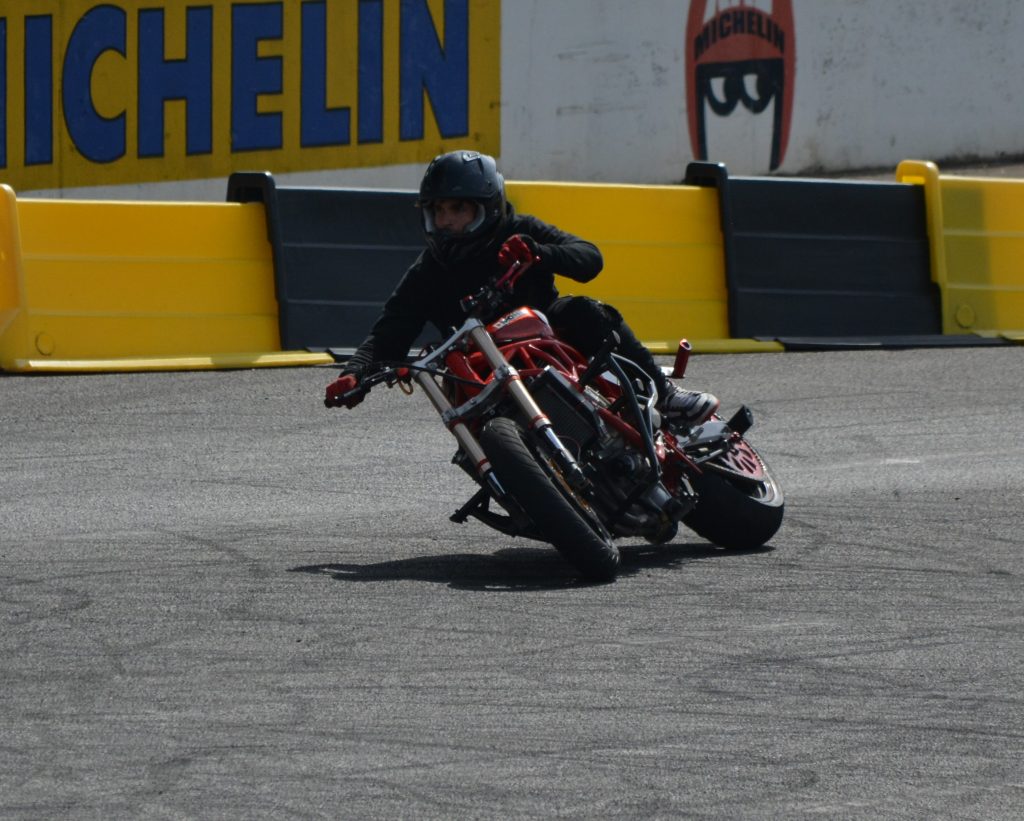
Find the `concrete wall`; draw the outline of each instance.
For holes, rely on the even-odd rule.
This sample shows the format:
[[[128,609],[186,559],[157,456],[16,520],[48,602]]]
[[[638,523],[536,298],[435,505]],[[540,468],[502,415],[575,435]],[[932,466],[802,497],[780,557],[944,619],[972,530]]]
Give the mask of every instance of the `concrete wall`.
[[[772,118],[779,94],[756,115],[740,100],[726,117],[705,109],[706,159],[725,162],[732,174],[809,174],[892,167],[907,157],[939,161],[1022,156],[1024,146],[1024,3],[1014,0],[720,0],[505,0],[500,6],[500,132],[481,138],[500,146],[501,165],[510,179],[654,183],[677,183],[696,154],[694,134],[696,70],[701,66],[725,73],[741,59],[755,59],[779,72],[762,80],[788,96],[786,115],[778,124]],[[231,170],[270,169],[283,184],[411,188],[417,184],[425,155],[451,144],[427,136],[414,151],[393,151],[396,164],[359,167],[376,156],[354,146],[343,158],[348,167],[336,170],[309,162],[301,172],[275,165],[275,156],[231,155]],[[173,166],[173,182],[30,189],[16,187],[20,195],[122,197],[149,199],[223,199],[226,176],[185,180],[179,162]],[[738,76],[749,102],[765,97],[753,74]],[[785,130],[784,148],[772,169],[772,134]],[[428,0],[436,20],[459,3]],[[467,0],[471,26],[481,27],[477,9],[484,0]],[[19,94],[6,94],[10,128]],[[709,88],[723,96],[724,77],[709,79]],[[6,34],[13,44],[17,26],[13,18]],[[382,0],[387,15],[397,1]],[[696,32],[704,38],[700,60]]]
[[[1007,0],[792,0],[793,34],[786,46],[795,53],[794,95],[788,147],[778,173],[799,174],[894,166],[907,156],[938,160],[1024,154],[1024,2]],[[657,183],[678,181],[694,154],[687,127],[687,14],[700,0],[645,0],[640,4],[609,0],[520,0],[505,4],[503,23],[503,159],[510,176]],[[771,128],[766,113],[754,116],[741,105],[709,128],[708,159],[725,162],[733,174],[766,174]],[[742,5],[775,14],[778,0],[749,0]],[[741,6],[740,0],[718,0],[721,11]]]

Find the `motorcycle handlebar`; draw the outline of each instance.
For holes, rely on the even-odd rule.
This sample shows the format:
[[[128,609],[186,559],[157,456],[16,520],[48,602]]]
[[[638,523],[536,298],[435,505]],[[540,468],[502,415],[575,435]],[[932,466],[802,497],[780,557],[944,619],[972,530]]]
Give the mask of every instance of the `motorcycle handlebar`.
[[[352,390],[346,392],[339,397],[340,404],[345,404],[346,400],[355,399],[367,395],[374,386],[387,382],[389,386],[401,381],[408,381],[410,377],[410,368],[402,366],[387,366],[363,376]]]
[[[461,305],[466,314],[472,314],[479,308],[483,308],[483,312],[498,307],[499,301],[495,298],[499,292],[511,293],[516,283],[534,265],[534,260],[521,261],[516,259],[501,275],[487,283],[474,294],[468,295],[461,300]],[[401,381],[409,381],[410,373],[408,367],[398,367],[388,366],[362,377],[356,387],[340,396],[339,403],[344,404],[349,400],[364,396],[369,393],[372,387],[383,382],[391,384]]]
[[[460,302],[462,308],[465,313],[472,315],[476,313],[486,314],[500,306],[503,294],[510,294],[518,280],[534,265],[532,261],[521,262],[516,261],[502,274],[484,285],[474,293],[466,296]]]
[[[369,393],[371,387],[360,384],[355,388],[341,395],[340,400],[341,398],[343,405],[347,399],[348,400],[364,396]]]

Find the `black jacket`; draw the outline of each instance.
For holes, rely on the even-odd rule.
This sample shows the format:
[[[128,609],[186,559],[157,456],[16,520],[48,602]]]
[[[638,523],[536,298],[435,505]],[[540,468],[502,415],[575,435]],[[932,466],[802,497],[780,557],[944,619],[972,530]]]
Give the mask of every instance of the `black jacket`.
[[[428,321],[437,327],[442,336],[467,318],[459,305],[462,298],[474,292],[488,279],[501,273],[496,256],[501,244],[513,234],[528,234],[538,244],[541,261],[518,280],[509,306],[529,305],[543,311],[559,296],[554,281],[554,273],[582,282],[590,281],[599,273],[603,265],[601,253],[595,245],[529,215],[516,215],[510,206],[504,229],[480,257],[456,268],[444,268],[426,248],[410,267],[384,306],[369,335],[346,364],[343,372],[359,374],[374,362],[404,360],[414,342]]]

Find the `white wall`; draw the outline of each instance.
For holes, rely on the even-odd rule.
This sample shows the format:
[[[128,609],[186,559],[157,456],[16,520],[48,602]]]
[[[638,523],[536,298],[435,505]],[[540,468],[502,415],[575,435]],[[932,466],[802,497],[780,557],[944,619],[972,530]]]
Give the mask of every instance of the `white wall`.
[[[795,99],[788,150],[777,174],[810,174],[892,167],[905,158],[944,160],[1024,156],[1024,0],[792,0],[796,37]],[[508,178],[645,183],[680,182],[693,153],[687,128],[686,27],[690,0],[504,0],[502,7],[502,167]],[[763,124],[742,123],[739,111],[717,123],[709,159],[725,162],[732,174],[768,173]],[[212,180],[39,192],[31,195],[188,200],[223,200],[227,180]],[[382,168],[276,175],[280,184],[414,188],[423,169],[414,164]],[[770,8],[773,0],[749,0],[746,5]],[[718,0],[722,8],[739,5],[741,0]]]
[[[794,4],[798,32],[797,101],[793,124],[793,143],[784,170],[798,172],[816,169],[839,170],[893,165],[904,158],[941,159],[1010,156],[1024,154],[1024,5],[1020,0],[800,0]]]
[[[906,158],[945,159],[1024,155],[1024,3],[1019,0],[792,0],[796,37],[795,100],[788,151],[778,173],[829,172],[891,166]],[[659,183],[678,181],[693,156],[686,128],[685,26],[689,3],[685,0],[522,0],[505,2],[503,42],[503,163],[510,176]],[[726,162],[731,173],[765,173],[768,169],[746,131],[738,123],[732,141],[725,132],[710,159]],[[724,132],[743,112],[738,110],[722,124]],[[721,0],[720,7],[739,5],[739,0]]]

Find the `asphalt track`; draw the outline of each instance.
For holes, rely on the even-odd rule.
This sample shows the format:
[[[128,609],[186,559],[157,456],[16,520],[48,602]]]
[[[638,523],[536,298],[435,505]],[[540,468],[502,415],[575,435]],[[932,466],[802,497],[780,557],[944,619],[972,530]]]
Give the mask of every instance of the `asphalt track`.
[[[745,400],[759,420],[750,435],[780,475],[788,496],[786,520],[770,549],[736,554],[717,550],[687,532],[665,548],[627,542],[621,579],[606,586],[579,585],[552,550],[447,520],[472,488],[448,460],[454,448],[424,398],[380,389],[353,413],[324,410],[319,399],[333,368],[94,376],[0,377],[0,600],[0,815],[4,818],[749,818],[1020,819],[1024,814],[1024,616],[1022,577],[1024,470],[1023,347],[694,357],[689,382],[718,391],[727,412]]]

